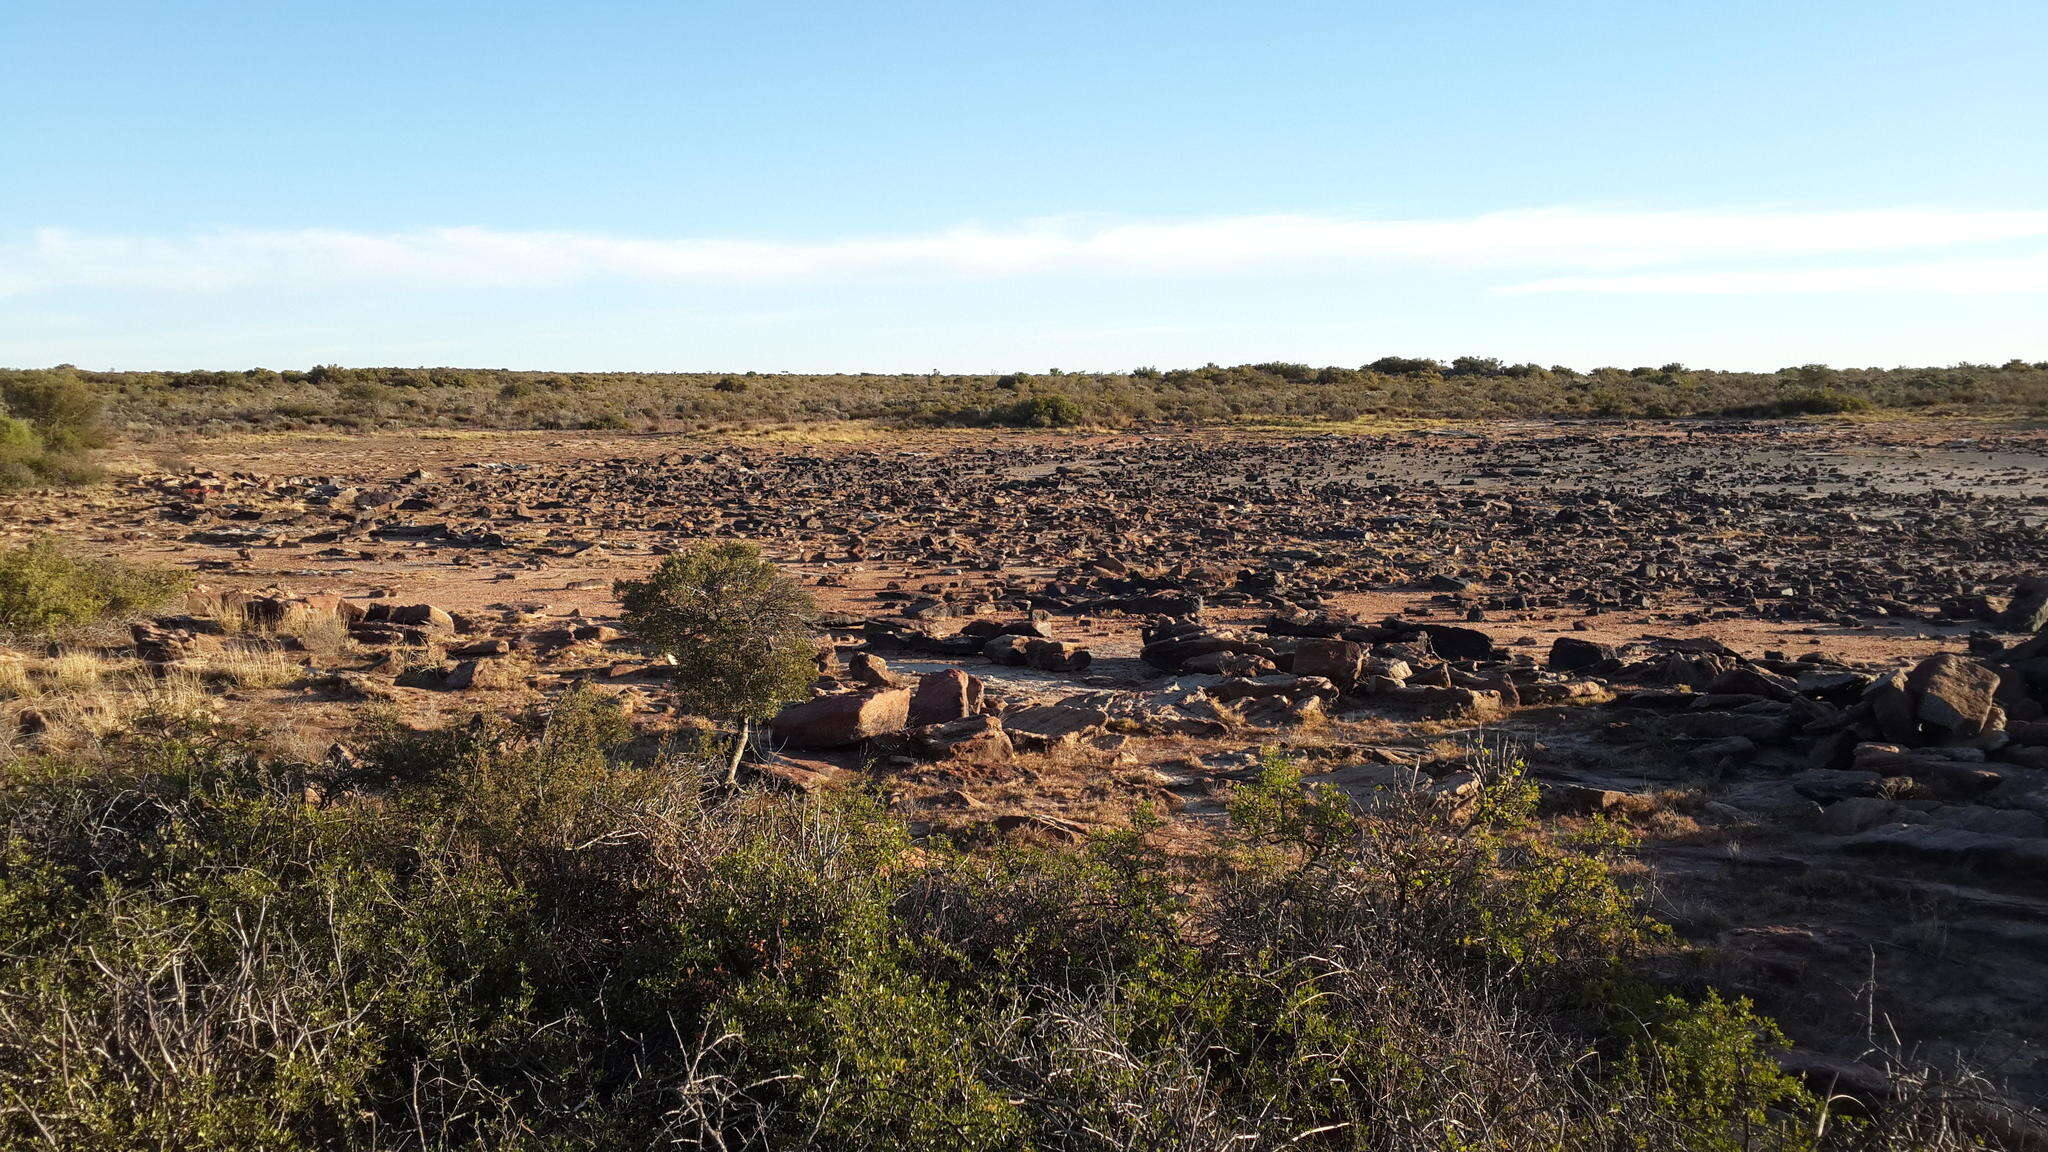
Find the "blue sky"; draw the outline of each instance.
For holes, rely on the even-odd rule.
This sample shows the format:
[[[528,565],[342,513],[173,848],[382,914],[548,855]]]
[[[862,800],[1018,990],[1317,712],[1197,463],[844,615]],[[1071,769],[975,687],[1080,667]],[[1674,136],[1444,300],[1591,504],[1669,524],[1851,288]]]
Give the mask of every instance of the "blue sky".
[[[701,370],[1081,369],[1278,359],[1355,364],[1384,355],[1485,355],[1587,366],[1670,361],[1738,367],[2048,358],[2048,3],[2006,2],[1201,4],[1138,0],[1122,4],[166,3],[12,0],[0,7],[0,67],[13,82],[0,140],[0,364],[108,367],[298,367],[318,362]]]

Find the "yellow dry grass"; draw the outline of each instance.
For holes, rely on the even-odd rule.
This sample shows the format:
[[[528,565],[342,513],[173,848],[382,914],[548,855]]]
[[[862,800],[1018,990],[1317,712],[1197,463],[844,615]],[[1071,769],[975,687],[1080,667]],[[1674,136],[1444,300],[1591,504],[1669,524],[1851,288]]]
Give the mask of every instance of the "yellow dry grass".
[[[1361,416],[1342,420],[1302,418],[1248,417],[1235,421],[1226,426],[1230,431],[1246,433],[1273,433],[1291,435],[1337,434],[1342,435],[1392,435],[1454,426],[1456,422],[1439,418]]]
[[[37,749],[60,752],[90,746],[148,715],[192,722],[215,715],[220,705],[205,676],[196,670],[172,667],[159,673],[139,661],[107,658],[91,652],[69,652],[45,659],[0,659],[0,754],[21,751],[25,745],[22,734],[32,732]]]
[[[328,657],[340,655],[349,645],[347,623],[335,615],[294,610],[288,611],[282,620],[273,625],[254,618],[243,604],[230,601],[209,610],[227,636],[263,639],[296,638],[309,652]]]
[[[286,654],[278,651],[233,651],[203,655],[180,662],[178,670],[197,676],[207,683],[222,683],[246,689],[280,688],[299,681],[305,675],[305,668]]]
[[[194,722],[216,716],[222,707],[222,691],[276,689],[301,681],[306,670],[286,653],[278,651],[235,651],[214,653],[158,668],[138,660],[79,649],[38,658],[0,652],[0,753],[19,752],[30,745],[49,752],[87,747],[147,716]]]
[[[17,657],[0,657],[0,703],[34,696],[39,690],[39,685],[30,671],[26,661]]]
[[[865,444],[899,434],[873,421],[833,421],[813,424],[786,424],[762,428],[710,434],[705,437],[796,445]]]

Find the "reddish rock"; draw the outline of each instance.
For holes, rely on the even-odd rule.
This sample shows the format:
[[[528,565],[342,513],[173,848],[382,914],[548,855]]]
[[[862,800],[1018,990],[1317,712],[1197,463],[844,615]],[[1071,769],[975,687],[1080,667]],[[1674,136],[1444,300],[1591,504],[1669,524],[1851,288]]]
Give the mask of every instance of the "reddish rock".
[[[912,694],[908,688],[879,688],[866,691],[825,696],[787,706],[771,723],[773,738],[791,747],[810,749],[840,747],[901,730],[907,722]]]
[[[1023,661],[1034,669],[1050,672],[1068,672],[1084,670],[1092,661],[1092,654],[1081,644],[1044,639],[1034,639],[1025,642],[1022,649]]]
[[[917,755],[927,760],[967,763],[1001,763],[1010,760],[1015,752],[1013,742],[998,721],[989,716],[971,716],[961,719],[916,729],[906,734],[910,749]]]
[[[1042,705],[1024,709],[1003,718],[1001,724],[1018,747],[1028,750],[1047,750],[1074,745],[1106,730],[1107,714],[1099,710],[1061,705]]]
[[[1339,639],[1312,639],[1301,640],[1294,654],[1292,670],[1296,675],[1322,677],[1331,681],[1343,690],[1349,690],[1361,680],[1366,649],[1357,642]]]
[[[1005,634],[989,640],[982,648],[983,656],[995,663],[1007,666],[1023,666],[1026,662],[1025,648],[1030,641],[1023,637]]]
[[[869,653],[863,652],[854,654],[848,661],[849,672],[852,679],[861,684],[871,687],[899,687],[909,685],[909,679],[893,672],[881,658]]]
[[[459,661],[443,680],[447,688],[458,690],[504,690],[522,687],[525,683],[527,669],[523,662],[503,657],[484,657]]]
[[[1988,728],[1995,708],[1995,697],[2000,681],[1999,674],[1986,666],[1951,653],[1941,653],[1924,661],[1908,676],[1907,687],[1915,695],[1915,716],[1921,722],[1960,737],[1978,736]]]
[[[984,690],[983,681],[958,669],[947,669],[919,677],[911,698],[908,721],[911,726],[920,727],[962,719],[981,711]]]
[[[454,618],[443,609],[430,604],[392,605],[380,603],[372,606],[366,614],[367,621],[422,627],[437,631],[455,631]]]
[[[752,766],[759,778],[772,786],[807,794],[814,794],[850,783],[858,779],[856,774],[829,762],[772,754]]]

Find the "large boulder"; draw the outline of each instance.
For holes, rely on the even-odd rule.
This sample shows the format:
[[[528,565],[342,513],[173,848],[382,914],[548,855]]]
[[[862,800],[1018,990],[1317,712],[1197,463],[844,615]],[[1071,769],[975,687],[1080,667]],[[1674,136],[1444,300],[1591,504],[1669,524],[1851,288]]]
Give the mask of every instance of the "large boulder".
[[[2003,780],[1999,773],[1986,767],[1981,759],[1972,760],[1964,756],[1971,749],[1931,749],[1909,750],[1895,744],[1861,743],[1854,748],[1851,765],[1855,771],[1872,772],[1884,777],[1910,779],[1927,791],[1943,796],[1969,796],[1995,789]]]
[[[992,764],[1007,762],[1014,753],[1013,741],[1000,723],[989,716],[971,716],[911,730],[904,737],[910,751],[927,760],[943,762]]]
[[[228,647],[223,636],[165,626],[159,623],[137,622],[131,625],[131,635],[138,657],[145,662],[155,664],[170,663],[197,655],[224,652]]]
[[[892,687],[823,696],[785,707],[769,726],[774,738],[789,747],[815,749],[842,747],[903,729],[908,721],[912,692],[907,688]]]
[[[848,674],[854,681],[866,687],[901,687],[910,685],[911,680],[890,670],[885,661],[871,653],[859,652],[848,659]]]
[[[1229,704],[1241,723],[1254,728],[1275,729],[1318,724],[1327,716],[1323,697],[1305,694],[1297,696],[1274,695],[1246,697]]]
[[[446,675],[444,683],[447,688],[457,690],[506,690],[524,687],[529,670],[524,662],[512,657],[482,657],[463,660],[455,664]]]
[[[1331,681],[1343,690],[1349,690],[1361,680],[1366,651],[1364,646],[1356,642],[1342,639],[1304,639],[1296,646],[1291,669],[1295,675],[1320,677]]]
[[[920,727],[966,718],[981,711],[984,694],[984,685],[981,679],[956,668],[952,668],[920,676],[911,696],[908,721],[911,726]]]
[[[2010,604],[1999,617],[1997,623],[2006,630],[2016,632],[2036,633],[2048,628],[2048,577],[2034,576],[2020,581]]]
[[[377,603],[370,606],[365,615],[367,621],[425,628],[434,631],[454,632],[455,622],[451,614],[437,606],[426,604],[400,605]]]
[[[1881,735],[1893,742],[1909,742],[1917,735],[1919,727],[1913,697],[1908,687],[1908,674],[1903,670],[1897,670],[1878,678],[1864,691],[1863,700],[1870,707],[1872,719]]]
[[[1579,671],[1596,666],[1616,658],[1616,651],[1613,647],[1574,637],[1560,636],[1554,640],[1547,662],[1548,668],[1553,671],[1564,672]]]
[[[1147,624],[1142,633],[1144,643],[1140,655],[1147,664],[1168,672],[1183,671],[1191,659],[1214,653],[1240,653],[1271,661],[1277,655],[1272,647],[1231,633],[1217,630],[1193,619],[1172,619]]]
[[[1092,661],[1092,653],[1081,644],[1047,639],[1032,639],[1023,644],[1022,655],[1026,664],[1036,670],[1050,672],[1070,672],[1084,670]]]
[[[1987,666],[1952,653],[1941,653],[1924,661],[1907,676],[1907,689],[1915,698],[1915,718],[1923,724],[1960,738],[1977,737],[1989,728],[2002,726],[2002,717],[1994,725],[1995,698],[2000,682],[1999,674]]]
[[[1258,656],[1232,651],[1218,651],[1197,656],[1183,662],[1181,670],[1190,674],[1225,676],[1255,676],[1272,674],[1278,671],[1278,667],[1274,662]]]
[[[1433,650],[1445,659],[1482,661],[1498,659],[1501,653],[1492,638],[1484,632],[1476,629],[1440,624],[1423,624],[1420,630],[1428,637]]]
[[[1033,751],[1044,751],[1075,745],[1088,738],[1105,732],[1109,715],[1101,710],[1063,705],[1041,705],[1023,709],[1002,718],[1002,726],[1018,748]]]
[[[997,664],[1007,666],[1022,666],[1027,662],[1026,647],[1031,641],[1025,637],[1012,634],[1001,634],[987,641],[981,649],[982,656]]]

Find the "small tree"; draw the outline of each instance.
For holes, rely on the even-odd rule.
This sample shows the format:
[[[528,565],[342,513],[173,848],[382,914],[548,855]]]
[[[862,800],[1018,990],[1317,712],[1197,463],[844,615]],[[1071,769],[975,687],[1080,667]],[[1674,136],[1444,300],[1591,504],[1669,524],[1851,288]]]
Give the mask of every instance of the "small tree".
[[[624,608],[624,625],[647,645],[679,666],[677,689],[685,704],[703,714],[733,724],[736,730],[727,770],[728,783],[735,782],[756,721],[771,717],[785,704],[805,696],[817,674],[817,644],[810,629],[817,610],[814,601],[749,544],[729,542],[704,546],[665,558],[647,579],[616,581],[613,591]]]

